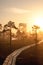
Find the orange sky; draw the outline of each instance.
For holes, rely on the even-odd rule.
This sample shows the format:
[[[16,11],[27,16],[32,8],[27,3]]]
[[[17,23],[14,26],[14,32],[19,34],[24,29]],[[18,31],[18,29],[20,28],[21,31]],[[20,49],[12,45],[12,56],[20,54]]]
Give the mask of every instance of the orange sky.
[[[14,21],[17,27],[20,22],[27,23],[28,26],[27,27],[28,27],[28,30],[31,30],[31,28],[34,23],[35,22],[37,21],[38,23],[42,23],[43,24],[43,0],[0,0],[0,23],[2,23],[2,24],[6,24],[9,20]],[[40,24],[37,25],[41,26]],[[42,28],[43,28],[43,25],[42,25]],[[41,20],[40,22],[39,20]],[[40,19],[38,20],[38,19]],[[42,19],[42,20],[41,19]],[[38,21],[37,20],[38,20]]]

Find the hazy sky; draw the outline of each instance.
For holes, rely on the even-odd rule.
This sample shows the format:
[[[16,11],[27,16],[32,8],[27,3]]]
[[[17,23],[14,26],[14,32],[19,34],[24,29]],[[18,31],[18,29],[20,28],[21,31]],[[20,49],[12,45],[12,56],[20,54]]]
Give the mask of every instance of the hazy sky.
[[[43,19],[43,0],[0,0],[0,23],[5,24],[10,20],[15,22],[16,24],[16,25],[21,22],[29,23],[28,24],[29,26],[33,25],[34,19],[38,17],[42,17]]]

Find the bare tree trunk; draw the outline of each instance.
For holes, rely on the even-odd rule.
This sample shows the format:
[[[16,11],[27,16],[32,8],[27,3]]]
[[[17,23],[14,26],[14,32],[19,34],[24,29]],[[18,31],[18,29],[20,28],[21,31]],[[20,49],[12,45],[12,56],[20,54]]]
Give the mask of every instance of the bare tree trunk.
[[[35,31],[35,43],[37,46],[37,28]]]
[[[11,26],[10,29],[10,52],[11,50],[11,39],[12,41],[11,37],[12,39],[11,34]]]

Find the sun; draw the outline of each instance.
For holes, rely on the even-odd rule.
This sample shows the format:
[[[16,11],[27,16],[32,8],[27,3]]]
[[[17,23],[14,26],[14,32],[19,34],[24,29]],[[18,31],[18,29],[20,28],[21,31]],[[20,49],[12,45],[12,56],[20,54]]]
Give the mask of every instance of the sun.
[[[27,32],[31,31],[30,32],[32,31],[32,26],[35,25],[39,27],[40,27],[38,31],[39,33],[39,31],[43,31],[43,17],[41,16],[37,16],[35,17],[30,18],[32,19],[27,18],[26,25],[27,23]]]
[[[43,18],[41,17],[37,17],[39,18],[35,18],[34,21],[34,25],[38,25],[39,26],[41,31],[43,31]]]

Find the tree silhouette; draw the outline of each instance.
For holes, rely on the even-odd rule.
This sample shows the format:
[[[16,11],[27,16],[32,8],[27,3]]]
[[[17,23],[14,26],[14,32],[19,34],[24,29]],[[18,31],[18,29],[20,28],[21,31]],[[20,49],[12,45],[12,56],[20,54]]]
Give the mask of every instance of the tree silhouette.
[[[15,25],[14,22],[10,21],[8,23],[8,27],[18,29]]]
[[[34,26],[32,28],[35,34],[35,41],[37,45],[37,31],[40,27],[36,25],[32,25]]]
[[[3,28],[3,36],[6,40],[6,37],[8,37],[8,34],[7,34],[9,30],[8,28],[8,24],[5,24]]]
[[[4,26],[4,30],[7,31],[8,29],[8,25],[6,23]]]
[[[12,28],[19,29],[15,26],[14,22],[10,21],[9,21],[7,25],[8,25],[10,32],[10,47],[11,49],[11,45],[12,35],[12,31],[11,33]]]
[[[18,29],[16,34],[19,41],[21,38],[21,33],[19,29]]]
[[[0,24],[0,36],[2,32],[2,24]]]
[[[0,31],[2,31],[2,24],[0,24]]]
[[[19,23],[19,28],[17,32],[17,35],[18,39],[22,39],[23,40],[26,36],[26,23]]]

